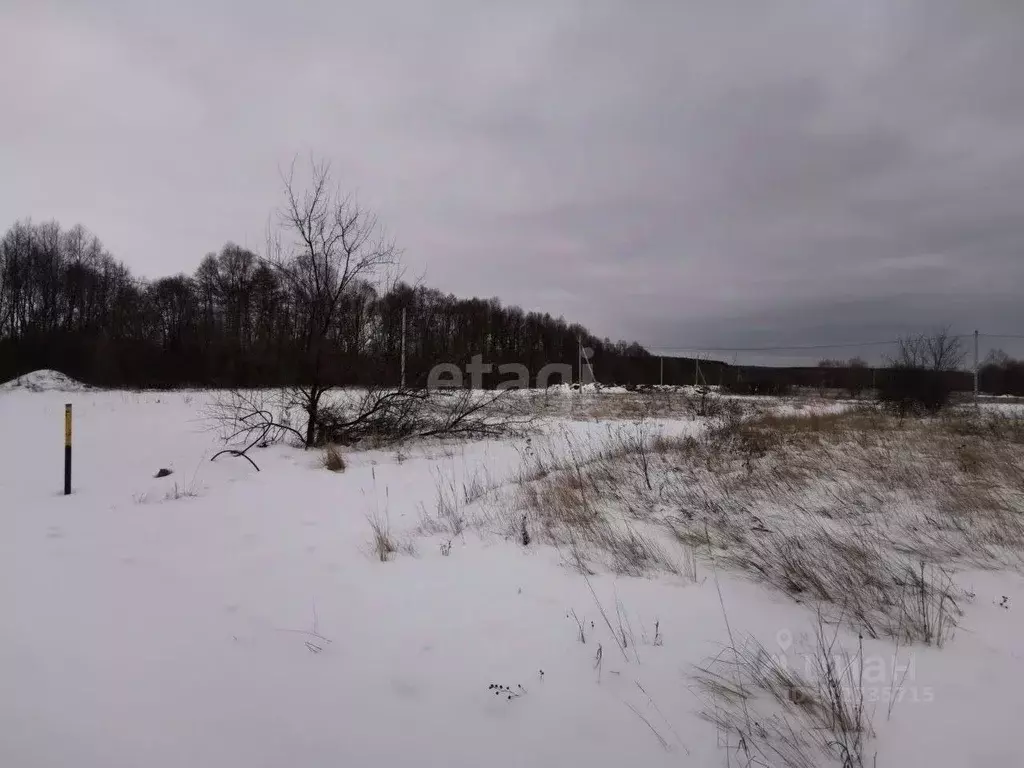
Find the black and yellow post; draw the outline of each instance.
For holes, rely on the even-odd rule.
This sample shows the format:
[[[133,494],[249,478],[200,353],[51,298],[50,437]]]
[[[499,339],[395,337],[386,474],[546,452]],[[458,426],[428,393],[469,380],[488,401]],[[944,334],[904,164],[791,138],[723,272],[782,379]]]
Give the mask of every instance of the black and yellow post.
[[[65,437],[64,460],[64,495],[71,495],[72,449],[72,406],[70,403],[65,405]]]

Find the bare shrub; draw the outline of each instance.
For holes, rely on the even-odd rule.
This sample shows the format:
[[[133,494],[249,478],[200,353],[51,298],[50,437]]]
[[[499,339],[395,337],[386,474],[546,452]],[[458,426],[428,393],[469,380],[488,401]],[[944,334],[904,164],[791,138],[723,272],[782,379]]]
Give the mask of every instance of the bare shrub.
[[[305,434],[292,424],[296,414],[309,410],[312,396],[307,390],[252,391],[234,390],[218,394],[205,413],[206,421],[219,432],[227,447],[213,456],[211,461],[224,454],[245,458],[259,471],[249,452],[256,447],[264,447],[287,438],[304,447],[359,444],[376,448],[394,445],[410,439],[451,437],[482,438],[524,434],[533,422],[533,416],[505,390],[494,392],[442,389],[391,389],[372,387],[366,390],[351,391],[352,397],[324,398],[327,388],[316,395],[315,417],[306,416],[308,424],[315,424],[314,432]]]

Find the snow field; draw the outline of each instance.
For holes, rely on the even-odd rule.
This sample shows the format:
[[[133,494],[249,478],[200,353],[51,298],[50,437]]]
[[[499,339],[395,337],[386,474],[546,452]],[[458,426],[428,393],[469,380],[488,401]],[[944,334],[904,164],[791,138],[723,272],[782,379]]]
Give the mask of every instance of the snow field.
[[[395,450],[346,453],[347,469],[336,475],[321,468],[319,454],[279,445],[253,452],[262,472],[231,456],[208,461],[221,445],[200,416],[210,394],[35,391],[20,386],[0,393],[0,675],[6,694],[0,701],[0,764],[15,766],[316,766],[727,765],[721,734],[699,715],[703,702],[691,674],[730,642],[722,607],[736,643],[749,634],[802,670],[815,611],[718,563],[697,562],[697,580],[654,572],[642,578],[617,577],[603,569],[586,578],[567,565],[564,552],[539,543],[524,548],[498,524],[499,491],[462,505],[468,524],[445,556],[440,549],[452,536],[421,533],[446,487],[457,496],[470,486],[499,487],[519,476],[528,453],[601,443],[615,424],[548,418],[530,439],[414,445]],[[1024,758],[1013,729],[1024,671],[1020,610],[1024,581],[1013,571],[960,571],[956,583],[973,593],[953,639],[942,649],[865,639],[865,656],[873,664],[866,695],[875,726],[865,752],[883,765],[1013,765]],[[62,497],[63,403],[75,404],[74,494]],[[368,514],[384,517],[401,549],[386,563],[374,558]],[[667,435],[697,432],[695,422],[664,419],[650,427]],[[838,632],[841,647],[855,651],[857,637],[845,627]],[[624,653],[618,640],[620,622],[630,638]],[[523,695],[494,695],[495,683]],[[161,466],[174,470],[169,478],[152,477]]]

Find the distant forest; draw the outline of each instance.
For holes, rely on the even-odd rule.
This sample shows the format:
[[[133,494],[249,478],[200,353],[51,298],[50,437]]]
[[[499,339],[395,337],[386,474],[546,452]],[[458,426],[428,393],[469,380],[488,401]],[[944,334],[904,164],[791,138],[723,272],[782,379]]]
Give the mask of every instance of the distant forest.
[[[281,273],[253,252],[231,243],[203,258],[193,274],[141,280],[103,248],[101,241],[80,225],[64,230],[56,222],[19,221],[0,239],[0,382],[39,368],[53,368],[93,385],[138,387],[254,387],[292,384],[303,375],[303,314]],[[578,375],[580,345],[591,350],[590,360],[596,379],[602,383],[640,385],[705,383],[747,393],[782,394],[793,386],[844,389],[855,394],[871,388],[886,369],[873,370],[859,361],[825,361],[816,368],[732,366],[719,361],[654,356],[637,343],[599,339],[582,326],[548,314],[502,305],[498,299],[460,298],[426,287],[399,283],[383,291],[366,282],[357,282],[346,293],[326,337],[331,385],[398,385],[401,374],[402,312],[406,312],[406,381],[422,386],[432,365],[445,362],[463,366],[478,354],[496,370],[482,381],[489,387],[509,378],[497,372],[498,364],[523,363],[534,376],[548,363],[569,364]],[[997,352],[981,368],[981,390],[986,392],[1024,395],[1024,364]],[[954,389],[971,389],[970,374],[950,372]]]
[[[40,368],[54,368],[88,383],[105,386],[158,387],[187,386],[271,386],[295,383],[302,353],[302,312],[297,312],[294,295],[276,269],[251,251],[230,243],[203,258],[195,272],[150,280],[138,279],[81,225],[63,230],[56,222],[14,224],[0,240],[0,381]],[[638,344],[598,339],[582,326],[545,314],[502,305],[497,299],[462,299],[428,288],[400,283],[383,292],[366,282],[357,282],[346,293],[328,335],[331,383],[339,385],[399,384],[403,309],[406,313],[406,375],[409,385],[424,383],[430,367],[444,361],[464,366],[476,353],[492,364],[524,363],[534,376],[547,363],[567,363],[577,369],[580,343],[592,350],[591,362],[600,381],[639,381],[648,378],[658,363]],[[496,373],[484,382],[492,386],[505,378]]]

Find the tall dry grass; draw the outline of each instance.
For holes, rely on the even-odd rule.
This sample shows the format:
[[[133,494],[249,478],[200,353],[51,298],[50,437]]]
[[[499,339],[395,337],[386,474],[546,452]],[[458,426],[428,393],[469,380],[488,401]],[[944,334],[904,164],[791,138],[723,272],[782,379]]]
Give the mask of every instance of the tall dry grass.
[[[700,715],[717,727],[729,750],[736,753],[741,765],[769,765],[790,768],[819,768],[824,764],[837,764],[846,768],[863,768],[865,747],[873,732],[865,702],[863,641],[853,653],[838,645],[838,633],[819,616],[815,633],[815,645],[803,659],[790,659],[770,652],[753,637],[740,638],[693,671],[692,678],[703,705]]]
[[[821,606],[871,636],[942,645],[954,630],[964,596],[950,573],[960,566],[1019,567],[1024,549],[1024,427],[1021,419],[956,413],[936,419],[900,421],[870,406],[833,413],[747,416],[726,412],[698,437],[663,437],[642,421],[621,425],[598,447],[571,443],[558,456],[530,456],[513,494],[505,500],[511,522],[528,512],[541,541],[557,546],[585,573],[602,567],[627,576],[654,571],[693,572],[686,559],[707,551],[717,552],[723,564],[803,601]]]

